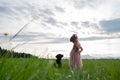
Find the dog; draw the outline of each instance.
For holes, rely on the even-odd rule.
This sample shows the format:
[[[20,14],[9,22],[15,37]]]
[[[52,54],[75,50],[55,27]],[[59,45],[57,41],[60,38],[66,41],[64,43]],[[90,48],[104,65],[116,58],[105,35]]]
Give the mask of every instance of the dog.
[[[57,54],[56,57],[56,61],[54,65],[55,67],[62,68],[62,65],[61,60],[63,56],[62,54]]]

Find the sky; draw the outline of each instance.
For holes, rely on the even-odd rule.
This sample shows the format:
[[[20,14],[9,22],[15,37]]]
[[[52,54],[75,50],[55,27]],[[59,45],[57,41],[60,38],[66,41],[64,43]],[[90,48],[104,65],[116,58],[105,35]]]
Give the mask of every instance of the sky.
[[[25,52],[42,57],[53,57],[57,54],[59,53],[64,54],[64,57],[68,57],[73,45],[69,40],[69,39],[73,33],[77,34],[79,38],[79,40],[84,50],[81,54],[82,55],[88,55],[96,57],[120,57],[120,49],[119,51],[120,43],[120,0],[11,0],[0,0],[0,46],[3,48],[13,48],[14,51],[21,52]],[[9,41],[23,26],[25,26],[23,30],[13,39]],[[3,33],[8,33],[8,36],[4,36]]]

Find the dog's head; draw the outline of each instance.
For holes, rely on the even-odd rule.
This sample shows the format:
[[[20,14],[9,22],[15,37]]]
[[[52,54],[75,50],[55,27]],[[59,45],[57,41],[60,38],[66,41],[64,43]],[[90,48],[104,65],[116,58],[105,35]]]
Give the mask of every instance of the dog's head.
[[[60,59],[64,56],[61,54],[57,54],[56,57],[58,59]]]

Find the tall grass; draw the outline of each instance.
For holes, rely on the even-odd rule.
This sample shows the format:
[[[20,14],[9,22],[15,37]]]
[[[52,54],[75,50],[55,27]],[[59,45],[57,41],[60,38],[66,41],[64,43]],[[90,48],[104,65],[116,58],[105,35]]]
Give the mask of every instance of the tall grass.
[[[33,19],[21,27],[21,29],[20,29],[10,38],[5,42],[7,43],[11,43],[13,39],[15,39],[27,26],[35,19]],[[18,44],[11,48],[9,49],[13,50],[18,47],[23,45],[29,42],[28,40],[27,42],[25,42]],[[8,33],[4,33],[4,36],[7,37],[8,37]],[[8,49],[7,47],[9,46],[7,46],[5,47]],[[10,46],[12,45],[8,45]],[[2,42],[1,41],[1,43],[2,43]]]
[[[62,60],[63,66],[62,68],[57,68],[53,65],[55,61],[54,59],[46,59],[28,58],[1,58],[0,61],[0,80],[120,80],[120,76],[119,78],[120,72],[119,68],[120,66],[120,60],[83,60],[84,66],[82,69],[77,69],[71,70],[68,65],[68,60]]]
[[[19,31],[18,29],[18,33],[17,31],[16,34],[11,37],[9,41],[11,41],[15,38],[20,34],[20,31],[21,33],[24,29],[25,28],[30,24],[30,22],[34,20],[32,20],[26,24],[22,26],[22,27]]]

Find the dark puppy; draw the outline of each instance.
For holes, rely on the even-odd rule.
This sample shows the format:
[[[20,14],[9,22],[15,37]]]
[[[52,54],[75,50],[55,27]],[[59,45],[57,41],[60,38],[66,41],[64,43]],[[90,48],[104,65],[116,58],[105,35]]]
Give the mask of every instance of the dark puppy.
[[[63,67],[62,66],[61,60],[63,56],[62,54],[57,54],[56,57],[56,61],[55,66],[59,68]]]

